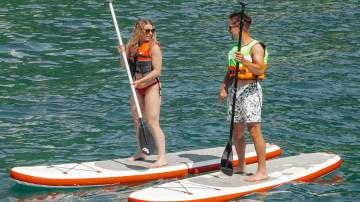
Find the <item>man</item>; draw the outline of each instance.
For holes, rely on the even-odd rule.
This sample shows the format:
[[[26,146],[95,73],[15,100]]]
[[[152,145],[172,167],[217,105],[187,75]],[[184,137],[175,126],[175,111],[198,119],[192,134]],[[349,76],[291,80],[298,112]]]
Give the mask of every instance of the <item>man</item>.
[[[247,127],[254,143],[258,161],[258,168],[254,174],[245,178],[246,181],[255,181],[262,180],[267,178],[266,170],[265,143],[261,130],[261,118],[262,96],[262,90],[259,81],[264,79],[264,74],[266,69],[267,57],[267,52],[263,44],[251,38],[249,30],[252,20],[250,16],[245,13],[241,45],[242,43],[241,52],[238,52],[237,44],[233,46],[228,55],[228,70],[221,86],[219,97],[219,106],[224,98],[228,96],[228,120],[231,120],[232,112],[232,104],[234,90],[233,86],[234,79],[238,79],[235,108],[233,132],[234,142],[239,161],[238,167],[234,169],[236,172],[246,174],[245,155],[245,148],[246,144],[244,134],[244,128]],[[233,40],[239,40],[240,24],[240,17],[241,13],[232,13],[229,17],[229,31]],[[239,63],[239,71],[237,77],[235,74],[237,60]]]

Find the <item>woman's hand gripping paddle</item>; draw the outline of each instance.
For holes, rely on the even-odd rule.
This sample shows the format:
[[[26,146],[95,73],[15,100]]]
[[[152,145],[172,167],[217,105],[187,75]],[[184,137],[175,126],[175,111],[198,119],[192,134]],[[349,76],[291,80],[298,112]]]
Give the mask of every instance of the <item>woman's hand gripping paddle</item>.
[[[239,67],[239,63],[237,60],[235,74],[234,90],[232,106],[231,122],[230,127],[230,131],[229,140],[222,155],[221,160],[221,171],[225,174],[229,176],[233,176],[233,157],[232,140],[233,134],[234,120],[235,108],[237,89],[237,82],[238,80],[236,76],[238,75]],[[246,5],[246,3],[240,2],[240,3],[242,7],[240,18],[240,29],[238,43],[238,51],[241,51],[241,42],[243,27],[244,13],[244,9]]]
[[[139,123],[140,125],[138,131],[137,131],[139,143],[141,150],[144,154],[148,155],[153,153],[155,146],[153,136],[147,125],[143,119],[142,120],[142,115],[139,104],[136,92],[134,86],[132,85],[133,81],[130,70],[125,51],[122,51],[122,57],[124,61],[130,84],[132,93],[136,107],[139,119]],[[117,36],[120,46],[124,46],[122,41],[120,32],[115,14],[112,4],[113,0],[108,0],[105,2],[109,3],[109,5],[113,20]]]

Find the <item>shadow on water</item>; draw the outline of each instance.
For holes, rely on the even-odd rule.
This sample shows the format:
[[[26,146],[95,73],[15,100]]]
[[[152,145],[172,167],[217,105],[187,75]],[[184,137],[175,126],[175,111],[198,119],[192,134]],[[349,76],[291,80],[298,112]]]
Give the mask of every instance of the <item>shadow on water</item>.
[[[70,188],[52,188],[36,187],[19,184],[15,184],[9,191],[12,195],[21,201],[39,201],[58,200],[65,196],[66,195],[78,195],[80,196],[84,194],[89,192],[94,191],[94,188],[76,188],[78,187]]]
[[[334,174],[329,177],[325,177],[317,179],[314,181],[309,183],[314,184],[325,186],[329,186],[338,185],[342,184],[344,180],[343,181],[343,176],[336,174]]]
[[[14,185],[9,191],[12,195],[20,201],[52,201],[71,200],[75,200],[87,198],[91,199],[93,196],[100,195],[110,195],[117,194],[126,195],[130,194],[132,187],[137,187],[145,184],[144,182],[142,183],[138,183],[123,185],[113,185],[98,187],[89,187],[83,188],[85,187],[63,188],[55,188],[35,187],[19,184]]]

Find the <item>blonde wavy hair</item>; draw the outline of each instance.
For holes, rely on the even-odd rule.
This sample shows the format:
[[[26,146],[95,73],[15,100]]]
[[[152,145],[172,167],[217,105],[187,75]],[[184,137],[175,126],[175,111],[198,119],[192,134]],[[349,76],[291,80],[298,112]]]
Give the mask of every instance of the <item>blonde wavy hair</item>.
[[[139,47],[140,43],[141,37],[144,33],[144,27],[149,24],[152,25],[153,29],[155,29],[155,25],[154,24],[151,20],[147,19],[139,19],[135,24],[135,25],[132,32],[131,37],[128,43],[127,44],[127,50],[128,56],[130,56],[134,55],[137,51]],[[160,45],[157,39],[156,31],[154,32],[153,33],[152,37],[150,40],[149,48],[151,51],[151,49],[155,44]]]

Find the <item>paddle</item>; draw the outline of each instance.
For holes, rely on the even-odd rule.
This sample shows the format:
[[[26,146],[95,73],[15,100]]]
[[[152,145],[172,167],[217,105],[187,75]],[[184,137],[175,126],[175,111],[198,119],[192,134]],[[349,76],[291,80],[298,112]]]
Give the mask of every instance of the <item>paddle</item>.
[[[132,93],[136,107],[137,112],[140,125],[138,131],[138,138],[140,147],[142,152],[147,155],[152,154],[154,150],[155,146],[153,136],[146,123],[143,119],[135,89],[136,88],[132,85],[133,81],[126,55],[125,51],[122,51],[122,57],[125,64]],[[112,4],[113,0],[106,0],[107,3],[109,3],[109,8],[110,8],[117,36],[120,46],[124,46],[122,41],[120,32],[115,14]]]
[[[230,131],[229,140],[222,155],[221,160],[221,171],[225,174],[229,176],[233,176],[233,156],[232,143],[233,131],[234,123],[235,105],[236,99],[237,87],[238,79],[235,77],[234,86],[234,90],[232,106],[231,117]],[[244,13],[244,9],[247,4],[242,2],[240,2],[242,8],[240,18],[240,29],[238,43],[238,51],[242,50],[241,49],[241,42],[243,27]],[[237,60],[236,65],[235,75],[236,77],[238,75],[239,67],[239,63]]]

